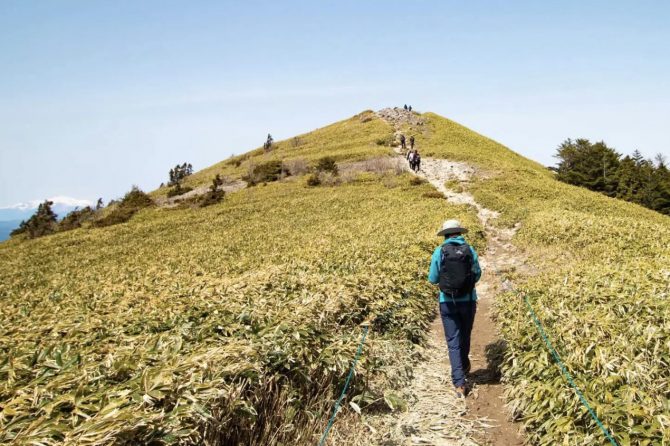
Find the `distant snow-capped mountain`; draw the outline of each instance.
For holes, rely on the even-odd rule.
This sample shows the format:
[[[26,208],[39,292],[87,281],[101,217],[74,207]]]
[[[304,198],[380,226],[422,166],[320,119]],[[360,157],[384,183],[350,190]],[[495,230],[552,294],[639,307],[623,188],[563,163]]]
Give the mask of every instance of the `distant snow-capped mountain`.
[[[0,207],[0,221],[5,221],[24,220],[30,217],[44,200],[31,200],[31,201],[19,203],[13,205]],[[61,219],[66,214],[77,207],[81,208],[94,204],[90,201],[85,199],[80,199],[64,196],[56,196],[47,199],[53,202],[52,209]]]

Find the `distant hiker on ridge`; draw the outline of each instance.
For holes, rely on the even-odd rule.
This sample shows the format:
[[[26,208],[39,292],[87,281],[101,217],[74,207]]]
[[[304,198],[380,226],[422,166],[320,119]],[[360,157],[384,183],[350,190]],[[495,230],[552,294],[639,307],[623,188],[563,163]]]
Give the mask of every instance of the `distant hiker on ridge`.
[[[420,169],[421,157],[419,153],[415,149],[414,153],[414,157],[413,162],[414,160],[413,170],[417,173]]]
[[[411,105],[408,107],[408,111],[411,112],[412,110],[412,106]]]
[[[268,133],[266,141],[263,146],[264,150],[267,152],[271,150],[273,142],[274,141],[272,136]]]
[[[469,358],[471,335],[475,317],[477,296],[475,286],[481,276],[481,270],[476,252],[465,240],[463,236],[467,231],[457,220],[446,220],[437,235],[445,237],[445,241],[433,251],[428,278],[431,283],[439,285],[439,306],[450,358],[452,383],[459,398],[464,398],[466,394],[466,375],[470,372],[471,366]]]
[[[412,136],[410,136],[410,149],[413,150],[414,148],[415,138],[412,134]]]
[[[406,150],[406,140],[405,136],[401,134],[400,136],[401,148],[402,150]]]
[[[407,111],[408,109],[408,107],[406,103],[404,106],[404,110]]]

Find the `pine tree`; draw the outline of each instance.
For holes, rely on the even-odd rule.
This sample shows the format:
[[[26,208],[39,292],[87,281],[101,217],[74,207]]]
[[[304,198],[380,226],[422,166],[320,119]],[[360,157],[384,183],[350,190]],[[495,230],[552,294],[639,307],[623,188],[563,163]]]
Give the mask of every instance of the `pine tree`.
[[[580,139],[574,140],[568,139],[559,146],[556,157],[560,159],[557,170],[557,179],[571,184],[586,187],[592,190],[601,192],[614,197],[617,187],[617,179],[616,172],[619,165],[620,154],[603,142],[591,143],[586,139]]]
[[[21,222],[20,226],[10,234],[13,235],[24,233],[30,238],[35,238],[54,233],[57,227],[57,216],[51,209],[53,202],[46,199],[43,203],[39,204],[38,208],[35,213],[27,220]]]
[[[626,156],[621,162],[617,171],[618,183],[616,193],[616,197],[622,199],[640,204],[641,204],[642,200],[644,185],[641,172],[640,167],[634,158]]]
[[[658,154],[655,159],[656,163],[656,168],[654,172],[654,180],[656,184],[656,193],[652,201],[651,208],[667,215],[670,215],[670,170],[666,165],[665,159],[662,154]]]

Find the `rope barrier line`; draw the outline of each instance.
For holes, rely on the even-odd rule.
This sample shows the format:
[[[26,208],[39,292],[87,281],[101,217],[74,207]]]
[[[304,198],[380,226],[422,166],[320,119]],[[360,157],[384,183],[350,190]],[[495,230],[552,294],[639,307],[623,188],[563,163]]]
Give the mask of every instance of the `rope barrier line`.
[[[534,322],[544,342],[559,366],[564,376],[570,385],[576,392],[583,405],[588,411],[593,419],[613,446],[619,446],[618,444],[609,431],[600,420],[597,416],[595,412],[591,407],[583,394],[576,385],[572,377],[548,338],[537,315],[533,309],[526,295],[524,294],[524,300],[530,312]]]
[[[347,377],[342,391],[334,406],[333,411],[326,428],[319,443],[319,446],[323,446],[327,438],[329,432],[335,420],[335,418],[340,409],[340,405],[346,393],[358,361],[362,352],[363,346],[369,329],[369,325],[365,325],[363,329],[363,333],[358,346],[357,352],[352,363],[349,373]]]

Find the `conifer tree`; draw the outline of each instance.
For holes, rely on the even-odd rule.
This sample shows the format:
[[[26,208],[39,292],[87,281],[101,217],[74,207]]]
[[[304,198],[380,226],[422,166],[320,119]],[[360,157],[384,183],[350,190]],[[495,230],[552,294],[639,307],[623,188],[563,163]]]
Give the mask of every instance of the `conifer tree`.
[[[632,154],[621,159],[621,155],[603,142],[591,143],[587,139],[566,140],[558,148],[556,156],[559,160],[558,167],[554,169],[559,180],[606,194],[610,196],[633,202],[666,214],[670,214],[670,172],[662,155],[656,155],[655,160],[645,159],[640,150],[635,150]]]
[[[603,142],[591,143],[586,139],[580,139],[574,140],[568,139],[559,146],[556,157],[560,160],[558,164],[557,175],[559,180],[572,184],[588,188],[592,190],[602,192],[611,196],[615,195],[617,184],[616,174],[620,156],[614,149],[610,148]]]
[[[12,231],[11,235],[15,235],[25,233],[30,238],[35,238],[54,233],[57,227],[57,214],[55,214],[51,208],[53,202],[46,199],[43,203],[39,204],[38,208],[35,213],[27,221],[22,221],[18,228]]]

